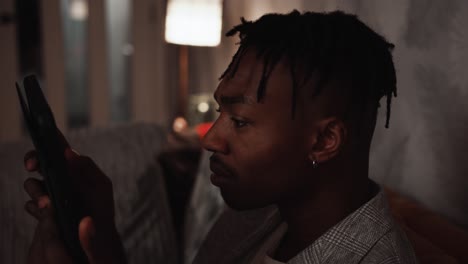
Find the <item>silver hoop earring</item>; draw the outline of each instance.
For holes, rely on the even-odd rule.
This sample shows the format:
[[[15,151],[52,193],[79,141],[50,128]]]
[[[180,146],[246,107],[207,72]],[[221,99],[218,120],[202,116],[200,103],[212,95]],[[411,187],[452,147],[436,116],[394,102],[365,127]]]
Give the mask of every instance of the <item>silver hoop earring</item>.
[[[318,166],[318,163],[315,159],[312,161],[312,165],[315,170]]]

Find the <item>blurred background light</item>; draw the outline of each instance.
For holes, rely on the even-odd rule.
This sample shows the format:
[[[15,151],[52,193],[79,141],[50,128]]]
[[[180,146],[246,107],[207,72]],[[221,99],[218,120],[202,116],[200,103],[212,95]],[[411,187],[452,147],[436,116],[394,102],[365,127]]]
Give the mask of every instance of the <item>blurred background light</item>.
[[[199,104],[198,105],[198,111],[202,113],[206,113],[209,109],[210,108],[208,103],[204,102],[203,102]]]
[[[217,46],[220,42],[222,23],[222,0],[169,0],[167,7],[165,38],[167,42],[175,44],[198,46]]]
[[[173,131],[178,132],[180,132],[188,127],[188,124],[185,118],[181,117],[176,117],[173,123]]]
[[[69,7],[70,17],[74,20],[83,21],[81,20],[86,20],[88,16],[88,5],[86,1],[84,0],[72,0]]]

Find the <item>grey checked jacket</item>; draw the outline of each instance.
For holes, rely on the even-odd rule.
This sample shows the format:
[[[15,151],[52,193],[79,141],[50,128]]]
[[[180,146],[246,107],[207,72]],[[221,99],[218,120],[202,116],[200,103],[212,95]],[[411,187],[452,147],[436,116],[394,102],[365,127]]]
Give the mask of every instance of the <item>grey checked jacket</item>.
[[[406,236],[391,216],[388,203],[383,192],[380,187],[377,195],[336,225],[330,229],[304,250],[286,263],[293,264],[332,263],[379,263],[383,264],[398,263],[417,263],[412,247]],[[224,213],[212,228],[193,263],[195,264],[231,264],[249,263],[270,233],[282,222],[277,208],[272,206],[263,209],[240,212],[229,210]]]

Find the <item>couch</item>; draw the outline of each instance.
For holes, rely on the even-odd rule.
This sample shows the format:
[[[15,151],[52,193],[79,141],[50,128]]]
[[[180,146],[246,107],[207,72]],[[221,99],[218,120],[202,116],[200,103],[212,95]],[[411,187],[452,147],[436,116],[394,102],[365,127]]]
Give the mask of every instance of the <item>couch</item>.
[[[144,124],[133,124],[104,129],[81,130],[66,135],[71,145],[82,154],[92,157],[98,165],[112,180],[114,189],[116,220],[116,224],[122,239],[130,263],[163,263],[172,264],[179,263],[180,255],[169,205],[164,178],[157,158],[166,139],[166,133],[162,128],[156,125]],[[10,264],[25,263],[29,245],[33,236],[36,220],[29,216],[23,209],[24,202],[29,200],[27,195],[23,189],[23,181],[32,175],[25,171],[23,165],[23,157],[27,150],[33,149],[29,138],[20,141],[0,144],[0,263]]]

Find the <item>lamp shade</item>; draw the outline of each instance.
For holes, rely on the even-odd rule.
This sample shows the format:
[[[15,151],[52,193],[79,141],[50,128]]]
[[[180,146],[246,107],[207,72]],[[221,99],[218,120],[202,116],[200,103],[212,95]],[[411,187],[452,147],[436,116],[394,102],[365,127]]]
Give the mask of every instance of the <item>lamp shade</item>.
[[[222,23],[222,0],[168,0],[167,9],[165,31],[165,38],[167,42],[176,44],[196,46],[216,46],[220,43]]]

